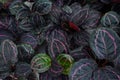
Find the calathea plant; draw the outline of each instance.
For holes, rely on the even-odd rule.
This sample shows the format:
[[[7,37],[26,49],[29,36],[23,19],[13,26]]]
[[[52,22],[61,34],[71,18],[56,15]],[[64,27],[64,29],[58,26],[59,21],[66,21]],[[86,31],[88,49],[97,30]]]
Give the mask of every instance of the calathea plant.
[[[82,59],[74,63],[72,67],[71,71],[69,75],[69,79],[72,80],[92,80],[90,79],[97,80],[106,80],[110,79],[113,80],[111,79],[119,80],[120,78],[120,72],[114,68],[119,66],[119,51],[120,37],[111,29],[105,28],[101,27],[103,28],[99,28],[96,30],[91,35],[91,37],[89,43],[90,41],[90,46],[93,51],[94,51],[94,55],[97,57],[94,59]],[[103,60],[105,62],[100,62]],[[115,67],[112,65],[115,64]]]
[[[118,0],[0,0],[0,80],[58,80],[120,80],[120,31],[119,33],[120,27],[120,21],[119,16],[120,18],[119,12],[120,12]]]

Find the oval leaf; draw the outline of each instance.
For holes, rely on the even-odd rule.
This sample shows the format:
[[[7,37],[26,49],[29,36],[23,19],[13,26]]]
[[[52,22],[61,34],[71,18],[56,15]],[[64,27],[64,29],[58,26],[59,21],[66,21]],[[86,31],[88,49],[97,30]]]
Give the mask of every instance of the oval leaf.
[[[1,50],[1,54],[6,65],[7,64],[11,64],[11,65],[16,63],[18,59],[17,57],[18,53],[17,46],[10,40],[4,40],[1,45],[1,49],[0,50]]]
[[[34,71],[40,73],[46,72],[50,67],[51,65],[51,61],[50,57],[46,54],[41,53],[36,55],[32,58],[31,62],[31,66]]]
[[[112,29],[104,28],[100,28],[96,30],[91,34],[90,45],[92,49],[95,53],[96,56],[100,59],[107,59],[111,61],[112,60],[118,56],[120,51],[120,45],[119,47],[120,42],[120,38],[119,37]]]
[[[97,68],[97,65],[94,60],[90,59],[83,59],[79,60],[79,61],[74,63],[69,74],[69,80],[91,80],[93,71]]]

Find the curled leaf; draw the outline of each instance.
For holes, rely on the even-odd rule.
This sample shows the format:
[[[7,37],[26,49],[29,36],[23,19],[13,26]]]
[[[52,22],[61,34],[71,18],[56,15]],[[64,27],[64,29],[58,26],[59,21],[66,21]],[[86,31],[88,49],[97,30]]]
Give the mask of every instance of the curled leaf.
[[[57,61],[63,68],[63,74],[67,75],[68,74],[69,74],[71,68],[74,62],[74,60],[70,55],[66,54],[61,54],[57,56]]]

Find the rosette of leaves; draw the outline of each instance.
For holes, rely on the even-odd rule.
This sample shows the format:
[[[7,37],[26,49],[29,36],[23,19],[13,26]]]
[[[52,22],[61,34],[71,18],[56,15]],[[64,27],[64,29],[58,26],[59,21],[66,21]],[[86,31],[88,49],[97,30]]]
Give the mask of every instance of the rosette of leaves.
[[[117,70],[109,66],[106,66],[106,67],[98,69],[97,70],[93,72],[93,80],[120,80],[120,72]]]
[[[51,66],[48,72],[51,76],[56,77],[60,76],[62,74],[63,68],[56,60],[53,60],[51,64]]]
[[[90,54],[89,53],[86,49],[85,50],[83,46],[81,47],[79,47],[74,49],[70,51],[70,55],[74,58],[75,61],[79,61],[80,59],[91,58]]]
[[[15,41],[15,36],[8,30],[1,29],[0,32],[0,43],[5,40],[8,39],[14,41]]]
[[[27,31],[31,31],[35,28],[34,27],[29,17],[25,17],[25,18],[18,22],[18,26],[21,30],[25,31],[29,32]]]
[[[58,64],[60,64],[63,68],[63,72],[62,73],[66,75],[68,75],[72,66],[74,62],[74,60],[70,55],[66,54],[62,54],[58,55],[56,59],[57,59]]]
[[[96,28],[99,22],[100,18],[101,17],[100,12],[99,12],[95,10],[91,10],[93,9],[89,10],[89,12],[88,17],[82,25],[82,28],[85,29]]]
[[[37,38],[34,34],[30,33],[26,33],[22,34],[22,35],[20,39],[20,42],[23,43],[28,44],[32,46],[32,48],[35,48],[36,47],[38,43],[37,42]]]
[[[23,62],[19,62],[16,64],[15,75],[18,77],[23,77],[27,78],[30,74],[31,72],[32,74],[32,70],[30,64]]]
[[[83,59],[79,60],[79,61],[74,63],[70,71],[69,76],[69,80],[91,80],[92,78],[93,71],[97,69],[97,65],[95,61],[91,59]]]
[[[110,11],[106,13],[105,14],[101,19],[101,24],[106,27],[108,27],[112,25],[118,25],[120,22],[120,17],[117,13],[113,11]]]
[[[98,59],[107,59],[111,61],[116,58],[119,54],[120,50],[119,51],[120,44],[119,46],[120,42],[120,39],[118,35],[116,34],[117,33],[112,30],[113,29],[106,28],[98,28],[98,29],[94,31],[91,35],[90,42],[90,46],[95,53],[94,52],[95,56],[97,56]]]
[[[53,30],[48,29],[48,31],[46,33],[46,40],[48,44],[48,53],[53,60],[57,55],[58,55],[63,52],[68,53],[69,49],[68,51],[68,45],[67,34],[63,31],[60,29],[51,29]]]
[[[48,0],[38,0],[36,1],[35,1],[32,7],[32,11],[34,11],[35,13],[35,11],[39,13],[40,15],[44,15],[49,13],[51,10],[52,6],[52,2]]]
[[[51,65],[51,61],[50,57],[46,54],[42,53],[40,53],[36,55],[32,58],[31,63],[31,67],[35,72],[40,73],[46,72],[50,67]]]
[[[31,45],[27,44],[21,44],[17,46],[18,52],[18,58],[20,61],[29,62],[30,62],[30,61],[34,54],[34,50]]]
[[[0,50],[1,56],[5,64],[9,64],[9,66],[11,66],[15,64],[18,60],[18,56],[17,58],[18,52],[17,47],[15,43],[12,41],[7,39],[3,41],[0,46]]]

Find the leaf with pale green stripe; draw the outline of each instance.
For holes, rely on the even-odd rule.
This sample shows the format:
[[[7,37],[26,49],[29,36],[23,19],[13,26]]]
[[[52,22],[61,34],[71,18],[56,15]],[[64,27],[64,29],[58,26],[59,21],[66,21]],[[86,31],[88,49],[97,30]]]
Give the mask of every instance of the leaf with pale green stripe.
[[[57,60],[58,64],[60,64],[63,68],[63,74],[68,75],[72,66],[74,62],[74,60],[70,55],[66,54],[60,54],[57,56]]]
[[[46,54],[42,53],[40,53],[36,55],[32,58],[31,62],[31,66],[34,71],[40,73],[46,72],[50,67],[51,65],[51,61],[50,57]]]

